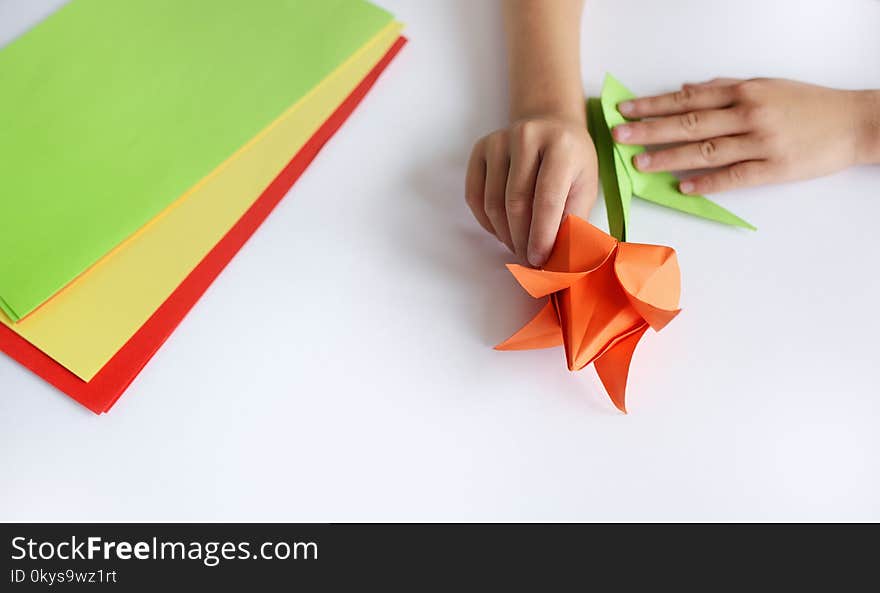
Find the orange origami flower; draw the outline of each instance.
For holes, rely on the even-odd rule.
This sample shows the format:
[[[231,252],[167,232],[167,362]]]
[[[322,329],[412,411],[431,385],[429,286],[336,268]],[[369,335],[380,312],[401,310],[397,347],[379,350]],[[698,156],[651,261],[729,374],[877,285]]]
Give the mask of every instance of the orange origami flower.
[[[530,295],[536,298],[550,296],[548,303],[533,319],[514,335],[495,348],[501,350],[522,350],[564,346],[569,370],[580,370],[592,362],[614,405],[625,413],[625,389],[631,358],[638,342],[649,326],[659,331],[679,313],[680,274],[675,251],[670,247],[621,242],[578,217],[570,215],[563,222],[550,258],[541,270],[511,264],[507,266],[517,280]]]

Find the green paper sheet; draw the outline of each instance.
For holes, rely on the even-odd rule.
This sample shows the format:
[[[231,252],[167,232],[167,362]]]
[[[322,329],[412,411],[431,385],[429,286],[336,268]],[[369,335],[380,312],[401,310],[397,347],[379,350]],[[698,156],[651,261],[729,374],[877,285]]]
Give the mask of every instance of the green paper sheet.
[[[0,307],[15,321],[25,316],[181,197],[295,103],[393,19],[390,14],[363,0],[186,0],[74,0],[0,52]]]
[[[593,136],[600,162],[600,176],[612,177],[609,172],[608,154],[613,154],[614,174],[618,187],[610,192],[604,179],[602,183],[605,196],[611,234],[624,241],[629,221],[629,203],[632,195],[674,209],[721,223],[756,230],[752,225],[704,196],[682,194],[678,188],[678,179],[669,172],[640,172],[633,164],[633,157],[645,151],[644,146],[619,144],[614,142],[610,132],[612,128],[628,121],[616,110],[619,103],[636,97],[611,75],[607,73],[600,99],[588,99],[588,111],[593,110],[592,125],[597,131]],[[616,203],[613,208],[608,206],[609,200]],[[606,154],[604,167],[602,154]],[[620,236],[614,230],[619,228]],[[596,100],[602,108],[596,106]]]

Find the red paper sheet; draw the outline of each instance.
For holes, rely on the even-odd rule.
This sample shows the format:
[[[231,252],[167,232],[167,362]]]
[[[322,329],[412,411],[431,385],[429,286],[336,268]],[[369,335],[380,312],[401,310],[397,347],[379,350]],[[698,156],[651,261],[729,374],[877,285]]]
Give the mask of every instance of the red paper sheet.
[[[138,331],[101,370],[90,382],[84,382],[4,325],[0,324],[0,349],[54,386],[97,414],[107,412],[114,404],[220,273],[286,194],[322,148],[342,125],[406,42],[402,36],[364,79],[302,148],[245,214]]]

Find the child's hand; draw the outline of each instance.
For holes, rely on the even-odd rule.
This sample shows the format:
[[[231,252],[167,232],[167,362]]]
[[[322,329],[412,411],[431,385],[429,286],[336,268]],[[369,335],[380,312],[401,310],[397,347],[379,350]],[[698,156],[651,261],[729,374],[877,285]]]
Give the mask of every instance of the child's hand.
[[[659,118],[620,125],[614,128],[613,135],[618,142],[644,145],[685,143],[675,147],[636,155],[634,165],[641,171],[716,169],[682,181],[679,187],[683,193],[714,193],[741,187],[815,177],[841,170],[851,165],[869,162],[877,158],[876,134],[879,126],[877,93],[869,91],[843,91],[780,79],[755,79],[751,80],[717,79],[707,83],[683,86],[679,92],[627,101],[617,107],[627,118]]]
[[[470,157],[466,179],[466,200],[476,218],[485,229],[494,235],[523,260],[534,266],[541,266],[548,258],[564,215],[571,213],[586,218],[596,198],[597,190],[597,160],[593,144],[584,123],[552,117],[534,117],[516,121],[508,127],[494,132],[477,141]]]

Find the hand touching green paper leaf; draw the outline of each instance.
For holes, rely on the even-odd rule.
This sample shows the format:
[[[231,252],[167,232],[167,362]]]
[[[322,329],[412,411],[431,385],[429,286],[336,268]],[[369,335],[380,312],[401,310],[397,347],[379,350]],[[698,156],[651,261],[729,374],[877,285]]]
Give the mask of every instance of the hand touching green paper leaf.
[[[607,74],[600,98],[590,98],[587,103],[588,125],[597,150],[600,177],[603,189],[611,234],[620,240],[625,241],[629,218],[630,203],[633,195],[660,205],[721,223],[756,230],[752,225],[703,196],[682,194],[678,188],[678,179],[669,172],[642,172],[636,169],[632,161],[634,156],[645,151],[644,146],[618,144],[613,141],[610,130],[614,127],[627,121],[616,108],[620,103],[636,96],[612,76]]]

